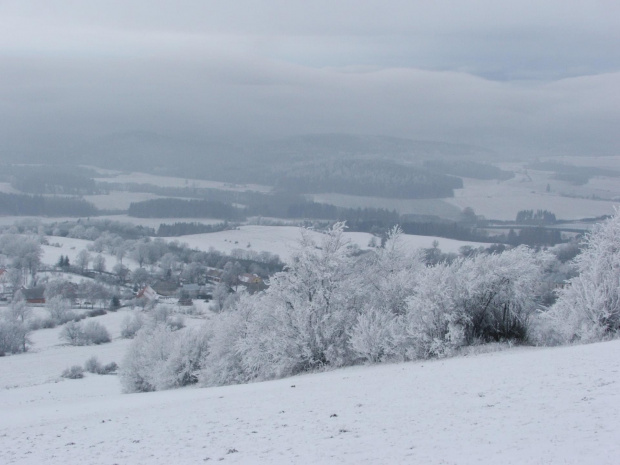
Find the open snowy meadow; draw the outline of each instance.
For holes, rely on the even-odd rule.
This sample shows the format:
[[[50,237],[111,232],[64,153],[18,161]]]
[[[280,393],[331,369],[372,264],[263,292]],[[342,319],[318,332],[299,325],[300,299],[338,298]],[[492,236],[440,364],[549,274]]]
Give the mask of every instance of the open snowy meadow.
[[[49,353],[66,351],[65,365],[80,361],[101,348],[74,348],[42,342],[52,334],[35,336],[43,345],[29,353],[0,358],[0,464],[118,464],[223,463],[318,463],[383,464],[406,463],[443,464],[493,463],[514,464],[618,464],[620,420],[620,341],[556,348],[515,348],[504,351],[421,362],[355,367],[273,381],[216,388],[192,388],[143,394],[122,394],[117,377],[87,374],[82,380],[60,379],[57,366],[52,367],[57,376],[50,376]],[[101,361],[121,355],[126,341],[114,341]],[[40,369],[42,375],[32,378],[22,372]],[[79,349],[85,353],[69,353]]]
[[[269,226],[248,225],[232,230],[210,233],[189,235],[171,238],[165,240],[176,240],[199,250],[208,251],[211,247],[219,251],[230,253],[236,249],[250,250],[258,252],[269,252],[277,255],[286,263],[297,248],[303,231],[315,238],[320,238],[321,233],[307,230],[294,226]],[[403,246],[412,251],[422,248],[431,248],[436,240],[439,248],[446,253],[458,253],[461,246],[486,247],[492,244],[456,240],[431,236],[403,235],[402,235]],[[347,241],[363,250],[368,249],[370,242],[374,236],[368,233],[358,232],[345,232],[343,236]]]

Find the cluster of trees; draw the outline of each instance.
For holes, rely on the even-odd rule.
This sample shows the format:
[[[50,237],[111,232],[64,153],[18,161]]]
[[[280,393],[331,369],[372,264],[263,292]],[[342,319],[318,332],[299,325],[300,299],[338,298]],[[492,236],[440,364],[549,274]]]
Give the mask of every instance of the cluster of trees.
[[[24,283],[25,277],[29,275],[34,278],[40,264],[43,253],[39,239],[15,234],[4,234],[0,236],[0,253],[8,257],[10,261],[11,270],[10,281],[15,289]]]
[[[10,185],[21,192],[32,194],[75,195],[92,195],[100,193],[93,179],[68,172],[56,171],[47,169],[39,171],[30,171],[14,175]]]
[[[356,195],[386,197],[391,198],[435,198],[452,197],[455,189],[464,187],[460,178],[435,173],[418,167],[404,165],[394,162],[382,160],[338,159],[334,160],[307,161],[281,169],[276,186],[294,193],[313,193],[330,192]]]
[[[541,227],[524,227],[517,233],[512,229],[510,229],[508,235],[505,237],[504,242],[511,245],[526,245],[534,247],[539,246],[552,246],[563,242],[562,234],[560,230]]]
[[[16,353],[25,352],[31,343],[29,336],[31,330],[28,324],[28,319],[31,313],[31,309],[26,304],[22,296],[18,293],[8,307],[0,312],[0,356],[10,353]]]
[[[230,225],[226,222],[215,224],[207,224],[192,222],[176,222],[173,224],[160,224],[157,231],[157,236],[162,237],[176,237],[186,235],[208,233],[217,232],[231,229],[232,225]]]
[[[574,262],[577,269],[577,275],[570,279],[565,287],[559,291],[558,300],[546,316],[547,332],[550,332],[558,343],[581,341],[594,341],[618,334],[620,327],[620,212],[616,212],[615,216],[598,226],[586,239],[582,253],[575,257]]]
[[[280,377],[322,367],[335,367],[370,361],[405,360],[448,354],[466,344],[510,339],[524,342],[527,338],[530,320],[539,302],[537,290],[548,256],[523,247],[497,254],[479,254],[432,266],[425,266],[423,253],[409,254],[400,245],[400,229],[391,230],[384,247],[361,256],[343,240],[343,223],[337,223],[318,244],[304,234],[299,250],[286,270],[271,276],[268,290],[256,296],[242,296],[231,309],[220,314],[205,331],[208,344],[207,356],[200,363],[200,378],[206,386]],[[130,353],[122,371],[127,390],[141,390],[140,385],[133,383],[134,352]],[[133,351],[144,353],[145,349],[136,347]]]
[[[156,325],[138,333],[122,366],[121,375],[125,390],[132,391],[163,389],[198,382],[208,386],[277,378],[326,367],[337,367],[360,363],[442,357],[459,351],[462,346],[498,341],[507,341],[549,344],[597,340],[616,335],[620,328],[620,217],[616,215],[592,233],[585,242],[583,252],[570,263],[578,272],[559,293],[558,301],[549,307],[543,307],[543,284],[562,264],[557,258],[576,247],[565,245],[554,249],[554,253],[538,252],[523,246],[492,253],[475,253],[432,265],[425,264],[422,253],[408,254],[401,248],[397,229],[391,231],[384,246],[359,256],[342,238],[343,224],[337,224],[317,243],[304,234],[298,251],[287,269],[272,276],[269,289],[257,295],[244,295],[231,307],[215,317],[208,326],[186,338]]]
[[[501,180],[506,180],[514,177],[514,173],[510,171],[506,171],[492,165],[470,161],[460,160],[426,160],[423,166],[427,169],[436,172],[461,177],[490,180],[494,179]]]
[[[556,216],[552,212],[545,210],[538,209],[537,211],[531,210],[521,210],[517,213],[516,218],[516,222],[520,224],[535,224],[539,225],[548,224],[556,224]]]
[[[155,229],[140,225],[106,219],[96,219],[88,218],[75,221],[66,221],[53,223],[41,226],[46,235],[84,239],[92,241],[97,239],[101,236],[108,236],[112,235],[120,237],[122,239],[137,239],[155,235]]]
[[[39,195],[28,195],[0,193],[0,214],[17,216],[21,215],[42,216],[93,216],[99,213],[97,208],[92,204],[80,198],[61,197],[46,197]]]
[[[143,218],[172,218],[176,217],[185,218],[216,218],[230,220],[238,219],[242,217],[242,212],[231,204],[227,204],[219,201],[203,200],[187,200],[171,198],[163,198],[131,203],[128,209],[127,214],[131,216]]]

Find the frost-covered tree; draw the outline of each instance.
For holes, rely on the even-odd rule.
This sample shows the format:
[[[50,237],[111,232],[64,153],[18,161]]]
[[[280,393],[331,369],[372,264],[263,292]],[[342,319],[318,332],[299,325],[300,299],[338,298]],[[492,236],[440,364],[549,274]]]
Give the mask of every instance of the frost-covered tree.
[[[620,212],[616,211],[612,218],[596,227],[586,238],[583,251],[573,260],[579,274],[568,281],[567,286],[559,292],[558,299],[546,317],[552,322],[560,342],[578,340],[587,341],[600,339],[606,335],[616,333],[620,328]]]
[[[81,270],[83,273],[88,267],[89,263],[90,263],[92,258],[90,253],[85,249],[84,249],[80,251],[76,257],[75,262],[76,264]]]
[[[60,295],[56,295],[46,299],[46,307],[51,317],[56,323],[61,324],[65,323],[74,317],[69,301]]]
[[[407,312],[394,323],[392,332],[394,352],[404,359],[411,359],[447,355],[462,344],[508,340],[527,340],[532,317],[539,306],[539,287],[543,268],[549,257],[544,253],[536,253],[526,247],[519,247],[499,254],[485,255],[481,254],[425,268],[419,274],[417,286],[407,301]]]
[[[421,252],[409,252],[402,242],[402,233],[399,227],[393,227],[386,236],[383,247],[375,250],[362,259],[357,265],[357,272],[363,276],[363,283],[356,291],[361,295],[358,299],[360,311],[356,323],[349,331],[351,347],[358,356],[371,362],[377,362],[396,356],[396,346],[395,333],[398,327],[397,323],[407,311],[408,306],[407,301],[415,291],[419,277],[424,269]]]
[[[102,273],[106,271],[106,261],[104,257],[100,254],[97,254],[93,260],[93,269],[98,272]]]
[[[187,330],[174,332],[164,324],[151,324],[143,327],[136,335],[121,365],[120,374],[122,386],[125,392],[143,392],[167,389],[183,386],[197,382],[203,359],[206,355],[208,344],[207,332]]]
[[[26,304],[20,292],[18,292],[9,306],[0,315],[0,353],[15,353],[27,351],[28,346],[31,342],[29,338],[30,331],[27,320],[31,313],[31,309]]]
[[[293,256],[290,265],[284,272],[276,273],[270,281],[270,288],[265,292],[257,309],[251,316],[246,335],[239,344],[245,369],[261,379],[285,376],[324,366],[341,366],[350,362],[353,357],[348,341],[347,331],[354,322],[358,305],[354,282],[357,276],[353,271],[348,244],[343,237],[344,223],[337,223],[323,235],[322,239],[318,244],[309,234],[303,233],[299,248]]]

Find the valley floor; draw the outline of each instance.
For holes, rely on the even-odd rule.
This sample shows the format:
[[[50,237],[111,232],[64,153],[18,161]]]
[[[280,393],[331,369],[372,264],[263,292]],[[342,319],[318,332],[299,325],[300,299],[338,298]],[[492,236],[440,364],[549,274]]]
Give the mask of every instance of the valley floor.
[[[620,456],[620,340],[589,345],[557,348],[516,348],[502,352],[432,361],[351,368],[263,383],[204,389],[195,388],[143,394],[121,394],[117,377],[90,375],[81,380],[50,380],[46,383],[0,390],[0,464],[190,464],[220,461],[231,463],[469,464],[474,463],[531,464],[616,464]]]

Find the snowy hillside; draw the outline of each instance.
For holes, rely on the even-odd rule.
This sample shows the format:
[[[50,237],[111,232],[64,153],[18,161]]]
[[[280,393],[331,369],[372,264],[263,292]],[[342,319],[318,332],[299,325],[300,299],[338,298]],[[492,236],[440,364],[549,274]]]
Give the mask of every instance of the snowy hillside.
[[[198,234],[169,238],[165,240],[177,240],[183,243],[187,243],[190,247],[206,251],[211,247],[219,251],[229,253],[236,249],[251,250],[259,252],[265,251],[279,255],[282,260],[287,261],[298,245],[302,229],[294,226],[267,226],[247,225],[236,229],[212,233]],[[402,239],[406,248],[413,251],[419,248],[432,248],[434,240],[439,243],[438,247],[444,252],[452,252],[457,253],[460,247],[468,245],[476,248],[482,246],[486,247],[491,244],[471,242],[428,236],[419,236],[402,234]],[[344,238],[362,249],[368,249],[368,244],[373,237],[370,233],[354,232],[344,232]],[[322,235],[317,232],[308,232],[314,237],[318,238]]]
[[[91,375],[81,380],[68,380],[0,391],[0,464],[134,463],[155,464],[216,462],[233,463],[351,463],[387,464],[402,463],[447,464],[489,463],[516,464],[618,464],[620,420],[620,341],[587,345],[559,348],[521,348],[475,356],[400,364],[350,368],[269,382],[205,389],[194,388],[143,394],[122,394],[116,377]],[[37,352],[4,358],[0,362],[38,357]]]

